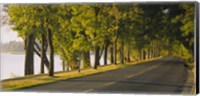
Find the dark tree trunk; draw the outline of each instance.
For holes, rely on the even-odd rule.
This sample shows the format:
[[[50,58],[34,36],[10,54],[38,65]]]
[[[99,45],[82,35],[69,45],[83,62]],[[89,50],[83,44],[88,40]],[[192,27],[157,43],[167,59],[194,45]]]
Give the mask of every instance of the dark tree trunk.
[[[130,44],[128,44],[127,55],[127,61],[130,62],[131,61],[130,58]]]
[[[97,69],[97,66],[101,64],[99,62],[100,56],[99,58],[100,54],[100,47],[98,45],[95,49],[95,58],[94,65],[94,69]]]
[[[97,45],[95,45],[95,58],[94,65],[94,69],[97,69],[97,66],[100,65],[99,61],[100,47]],[[100,7],[99,9],[96,5],[95,7],[92,8],[94,8],[95,16],[95,26],[96,30],[98,27],[97,22],[98,24],[98,17],[100,9]],[[94,33],[94,38],[96,38],[96,33]]]
[[[122,39],[122,46],[120,50],[120,60],[121,62],[119,63],[124,64],[124,43]]]
[[[34,41],[35,39],[33,34],[31,34],[26,38],[25,43],[25,75],[29,75],[34,74]]]
[[[143,60],[147,59],[146,58],[146,53],[144,49],[143,51]]]
[[[112,65],[114,62],[114,55],[113,44],[110,49],[110,51],[111,63]]]
[[[46,53],[44,56],[44,63],[48,70],[49,70],[49,67],[50,63],[47,58]],[[35,49],[34,48],[34,52],[41,58],[41,54]]]
[[[66,61],[62,61],[63,72],[64,70],[65,72],[65,67],[66,69],[65,64],[66,66],[65,62]]]
[[[155,47],[154,50],[154,58],[158,56],[155,55],[157,54],[156,49]]]
[[[156,43],[152,42],[153,48],[152,47],[152,52],[153,54],[152,53],[154,59],[155,57],[155,44]]]
[[[83,62],[84,68],[91,66],[90,65],[90,52],[88,51],[84,52],[83,53],[84,56],[83,57]]]
[[[115,40],[114,45],[114,64],[117,64],[117,40]]]
[[[157,52],[156,41],[154,43],[154,57],[157,57]]]
[[[106,42],[104,54],[104,65],[107,65],[107,53],[108,47],[108,43]]]
[[[154,49],[153,42],[151,42],[151,58],[154,58]]]
[[[44,41],[44,61],[43,61],[48,70],[49,70],[49,66],[50,64],[46,55],[47,48],[46,47],[47,47],[46,41]],[[33,43],[36,45],[36,48],[34,48],[34,51],[40,58],[42,58],[40,53],[41,53],[41,50],[39,46],[36,42]],[[36,49],[37,48],[37,49]]]
[[[44,64],[45,62],[44,63],[45,57],[45,53],[46,53],[44,48],[45,46],[44,47],[45,43],[45,36],[46,35],[42,34],[42,37],[41,48],[42,46],[41,51],[41,73],[44,73]]]
[[[49,46],[50,50],[50,61],[49,72],[49,76],[54,76],[54,50],[53,45],[52,34],[50,29],[48,29],[47,34],[47,42]]]

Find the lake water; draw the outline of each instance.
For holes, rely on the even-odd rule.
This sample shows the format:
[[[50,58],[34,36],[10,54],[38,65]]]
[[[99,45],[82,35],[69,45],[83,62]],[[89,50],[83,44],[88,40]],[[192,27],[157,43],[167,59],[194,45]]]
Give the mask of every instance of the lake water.
[[[0,56],[1,71],[0,76],[1,74],[1,80],[4,79],[13,78],[15,77],[24,76],[24,67],[25,55],[23,54],[13,54],[1,53]],[[55,69],[54,67],[55,72],[58,71],[62,71],[62,61],[61,61],[59,56],[57,54],[54,58]],[[34,55],[34,74],[39,74],[40,72],[40,58],[36,55]],[[90,55],[91,58],[90,63],[91,61],[91,66],[95,65],[94,64],[94,55]],[[100,64],[103,65],[103,63],[104,59],[102,58],[101,57]],[[47,71],[45,68],[45,73],[47,73]],[[110,63],[109,61],[106,62]]]

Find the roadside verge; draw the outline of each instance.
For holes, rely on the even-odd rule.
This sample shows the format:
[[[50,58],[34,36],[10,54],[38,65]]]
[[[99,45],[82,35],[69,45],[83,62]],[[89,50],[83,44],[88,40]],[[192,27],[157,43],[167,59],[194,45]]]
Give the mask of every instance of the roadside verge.
[[[195,79],[196,81],[195,72],[196,72],[195,69],[190,70],[192,69],[188,69],[187,72],[188,75],[187,76],[186,83],[185,81],[185,86],[193,86],[189,88],[183,88],[182,94],[195,95],[196,93],[196,86],[195,81],[196,83]]]
[[[127,66],[139,64],[150,61],[156,60],[161,58],[163,57],[159,57],[157,58],[149,59],[137,62],[132,62],[124,64],[116,64],[118,65],[111,64],[104,66],[99,66],[98,69],[89,68],[81,70],[80,74],[77,70],[76,72],[76,70],[68,72],[56,72],[54,77],[47,76],[49,75],[47,74],[31,75],[30,76],[14,78],[13,79],[9,79],[1,81],[1,86],[3,91],[8,91],[18,89],[30,87],[40,85],[56,82],[57,81],[70,79],[85,76],[95,74],[112,70],[126,67]]]

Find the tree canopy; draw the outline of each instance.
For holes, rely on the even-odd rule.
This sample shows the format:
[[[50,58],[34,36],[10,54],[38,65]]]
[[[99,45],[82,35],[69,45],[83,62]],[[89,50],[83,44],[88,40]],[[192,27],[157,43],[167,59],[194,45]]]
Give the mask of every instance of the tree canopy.
[[[13,4],[8,6],[8,13],[14,30],[18,32],[19,37],[23,38],[25,46],[27,62],[25,62],[27,70],[33,70],[33,68],[28,66],[33,66],[33,56],[34,52],[41,57],[41,72],[43,73],[44,65],[48,68],[50,76],[53,76],[54,60],[53,61],[54,52],[59,55],[63,61],[64,69],[71,70],[80,69],[81,64],[83,64],[83,68],[90,67],[92,63],[95,70],[100,64],[100,58],[104,57],[104,64],[106,65],[109,61],[114,64],[123,64],[126,62],[137,60],[142,60],[160,56],[173,55],[182,57],[187,61],[193,62],[194,46],[194,3],[166,4],[120,4],[114,3],[112,4],[65,4],[45,5],[41,4],[29,5],[17,5]],[[91,62],[90,54],[94,55],[94,62]],[[49,60],[46,55],[48,48],[50,57]],[[33,74],[33,72],[27,72],[25,75]]]

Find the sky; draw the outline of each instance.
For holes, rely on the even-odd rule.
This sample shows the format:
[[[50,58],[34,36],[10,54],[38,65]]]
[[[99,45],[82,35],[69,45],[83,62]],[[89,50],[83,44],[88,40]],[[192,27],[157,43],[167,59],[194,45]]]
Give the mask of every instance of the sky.
[[[18,37],[18,36],[17,32],[14,32],[11,27],[12,26],[6,25],[2,25],[2,21],[3,21],[1,16],[7,15],[5,14],[7,13],[2,10],[2,6],[0,3],[0,22],[1,20],[0,24],[1,22],[0,27],[0,42],[3,43],[7,43],[11,41],[22,41],[22,39]]]
[[[10,26],[1,26],[0,29],[1,29],[0,34],[1,32],[0,36],[1,34],[1,41],[0,42],[3,43],[7,43],[11,41],[23,41],[22,38],[18,37],[18,36],[17,32],[13,31]]]

